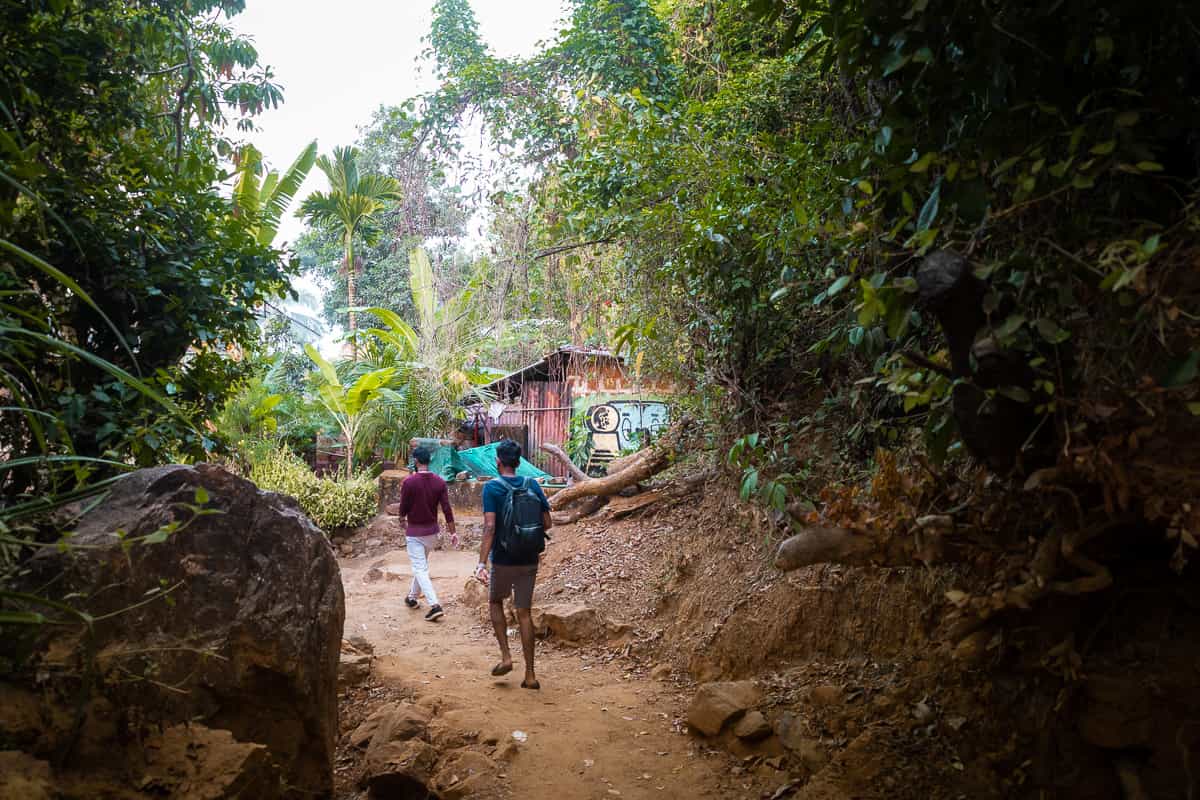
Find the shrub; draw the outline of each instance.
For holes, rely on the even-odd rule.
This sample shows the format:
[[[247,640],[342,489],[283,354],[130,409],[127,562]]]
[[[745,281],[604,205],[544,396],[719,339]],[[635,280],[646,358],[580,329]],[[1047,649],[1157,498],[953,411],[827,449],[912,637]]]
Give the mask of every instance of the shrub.
[[[251,455],[251,479],[262,489],[293,496],[307,515],[326,533],[338,528],[353,528],[365,524],[373,518],[377,508],[377,489],[375,481],[366,473],[359,473],[347,479],[330,479],[317,477],[305,462],[290,451],[283,447]]]

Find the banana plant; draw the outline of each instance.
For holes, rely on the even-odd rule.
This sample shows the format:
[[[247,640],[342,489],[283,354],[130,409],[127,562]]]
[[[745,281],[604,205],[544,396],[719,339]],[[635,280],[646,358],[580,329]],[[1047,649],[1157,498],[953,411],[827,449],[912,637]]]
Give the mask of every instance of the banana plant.
[[[281,173],[272,169],[262,176],[262,153],[251,145],[247,145],[241,150],[239,168],[240,173],[233,192],[233,200],[237,214],[247,216],[249,225],[259,244],[270,245],[276,237],[282,216],[291,204],[296,194],[314,165],[317,157],[317,143],[315,139],[306,146],[288,169]]]
[[[351,382],[345,384],[334,366],[323,358],[312,344],[306,344],[305,352],[318,368],[318,400],[334,419],[347,443],[347,477],[352,477],[354,468],[354,454],[363,437],[364,423],[372,406],[381,398],[381,392],[392,380],[396,372],[395,367],[385,367],[364,372],[353,377]]]
[[[485,402],[493,398],[483,387],[504,373],[477,365],[484,330],[480,323],[481,304],[474,301],[484,276],[477,272],[462,290],[443,301],[437,296],[432,266],[424,249],[417,248],[410,252],[410,285],[418,322],[414,327],[394,312],[383,308],[365,309],[384,324],[366,330],[362,360],[353,367],[360,373],[386,367],[394,368],[393,379],[381,389],[379,402],[373,405],[364,426],[364,438],[382,441],[385,453],[392,454],[413,436],[427,436],[447,431],[462,414],[463,401]]]

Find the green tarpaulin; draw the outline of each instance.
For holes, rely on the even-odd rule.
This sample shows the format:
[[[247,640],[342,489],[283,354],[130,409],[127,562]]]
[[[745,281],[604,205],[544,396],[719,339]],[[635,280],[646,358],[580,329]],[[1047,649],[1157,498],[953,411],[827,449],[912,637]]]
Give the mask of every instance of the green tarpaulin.
[[[417,439],[418,444],[430,448],[432,452],[430,470],[449,481],[453,481],[458,474],[465,471],[476,477],[485,476],[496,477],[498,473],[496,466],[496,443],[474,448],[458,451],[449,446],[441,445],[437,439]],[[516,471],[517,476],[541,478],[550,476],[523,458]]]

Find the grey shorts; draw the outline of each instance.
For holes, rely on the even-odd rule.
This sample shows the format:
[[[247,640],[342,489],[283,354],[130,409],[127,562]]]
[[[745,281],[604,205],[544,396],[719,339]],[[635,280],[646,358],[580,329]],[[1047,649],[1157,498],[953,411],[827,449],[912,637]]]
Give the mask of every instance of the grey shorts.
[[[489,600],[493,602],[501,602],[512,594],[514,608],[529,609],[532,605],[532,600],[538,565],[506,565],[492,564],[489,583],[490,587]]]

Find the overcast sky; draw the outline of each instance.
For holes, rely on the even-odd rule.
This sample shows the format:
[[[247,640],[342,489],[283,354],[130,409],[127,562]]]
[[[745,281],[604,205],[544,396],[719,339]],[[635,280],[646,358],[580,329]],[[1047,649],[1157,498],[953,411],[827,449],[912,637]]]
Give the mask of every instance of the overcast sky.
[[[430,26],[432,0],[248,0],[246,11],[233,19],[234,28],[254,39],[262,63],[271,66],[286,95],[284,105],[257,118],[261,131],[251,137],[273,168],[286,168],[309,141],[318,139],[321,152],[329,152],[334,146],[352,144],[358,128],[368,122],[373,111],[382,104],[394,104],[435,87],[430,73],[417,62]],[[484,39],[498,56],[527,55],[535,51],[537,42],[551,38],[563,13],[562,0],[471,0]],[[302,222],[289,214],[281,225],[278,243],[293,241],[302,228]],[[325,186],[324,176],[314,168],[298,197]]]

